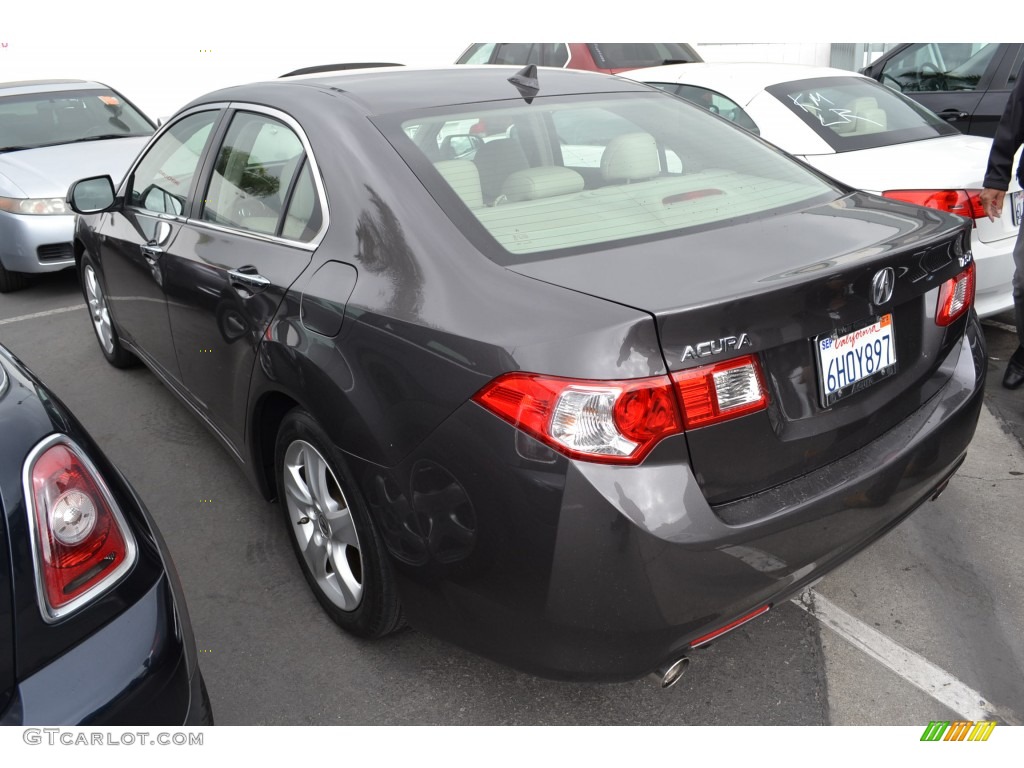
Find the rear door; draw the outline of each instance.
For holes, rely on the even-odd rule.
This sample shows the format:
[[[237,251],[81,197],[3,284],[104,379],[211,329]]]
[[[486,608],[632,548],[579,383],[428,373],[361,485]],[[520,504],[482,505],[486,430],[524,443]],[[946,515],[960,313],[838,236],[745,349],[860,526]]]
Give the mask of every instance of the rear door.
[[[247,390],[256,350],[287,289],[308,265],[325,224],[322,185],[301,129],[289,116],[260,106],[231,111],[226,128],[210,156],[192,216],[164,255],[164,288],[168,299],[169,319],[183,384],[195,405],[232,445],[241,446],[244,436]]]

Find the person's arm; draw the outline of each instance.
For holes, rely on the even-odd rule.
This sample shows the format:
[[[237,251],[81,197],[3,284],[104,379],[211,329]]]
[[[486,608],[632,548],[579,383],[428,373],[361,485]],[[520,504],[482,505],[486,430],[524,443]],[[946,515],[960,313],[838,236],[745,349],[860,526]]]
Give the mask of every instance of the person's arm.
[[[1004,198],[1010,182],[1013,170],[1012,166],[1015,153],[1024,141],[1024,70],[1022,70],[1009,97],[1001,119],[997,127],[989,157],[980,200],[985,211],[990,219],[995,220],[1001,215]]]

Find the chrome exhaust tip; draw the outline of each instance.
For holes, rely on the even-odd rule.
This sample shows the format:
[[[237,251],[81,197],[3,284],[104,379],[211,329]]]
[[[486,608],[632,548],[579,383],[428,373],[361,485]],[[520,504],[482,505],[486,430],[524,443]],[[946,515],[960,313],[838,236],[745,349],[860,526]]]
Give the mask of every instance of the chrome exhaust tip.
[[[690,662],[688,656],[683,656],[672,662],[660,666],[649,676],[657,681],[662,689],[667,689],[672,687],[682,678],[683,674]]]

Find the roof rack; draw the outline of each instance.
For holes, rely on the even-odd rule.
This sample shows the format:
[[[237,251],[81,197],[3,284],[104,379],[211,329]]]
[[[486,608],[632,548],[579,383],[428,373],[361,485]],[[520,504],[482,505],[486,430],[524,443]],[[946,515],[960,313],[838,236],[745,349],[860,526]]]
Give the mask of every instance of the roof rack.
[[[356,62],[352,63],[344,63],[306,67],[295,70],[280,76],[282,78],[303,75],[345,70],[369,68],[403,66],[402,64],[390,62]]]

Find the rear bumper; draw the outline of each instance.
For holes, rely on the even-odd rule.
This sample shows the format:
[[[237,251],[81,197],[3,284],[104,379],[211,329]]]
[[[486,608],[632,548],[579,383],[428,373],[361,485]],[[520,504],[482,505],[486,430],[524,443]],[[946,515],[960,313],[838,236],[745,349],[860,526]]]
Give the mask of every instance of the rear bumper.
[[[74,215],[19,215],[0,211],[0,263],[6,270],[27,273],[41,273],[57,271],[74,266],[72,247],[75,219]]]
[[[949,380],[927,404],[876,441],[832,464],[763,493],[712,509],[689,468],[685,437],[665,439],[639,467],[620,467],[570,461],[551,453],[473,404],[460,409],[406,462],[391,472],[364,466],[364,493],[381,526],[399,577],[405,613],[412,624],[495,660],[547,677],[583,680],[618,680],[639,677],[684,652],[694,640],[763,605],[785,600],[884,534],[934,494],[962,462],[975,429],[982,402],[986,360],[980,325],[972,315],[967,337],[943,364]]]
[[[1017,237],[1012,236],[986,243],[980,242],[976,235],[972,238],[972,252],[977,266],[975,308],[979,317],[985,318],[1013,309],[1012,281],[1015,267],[1013,253]]]

